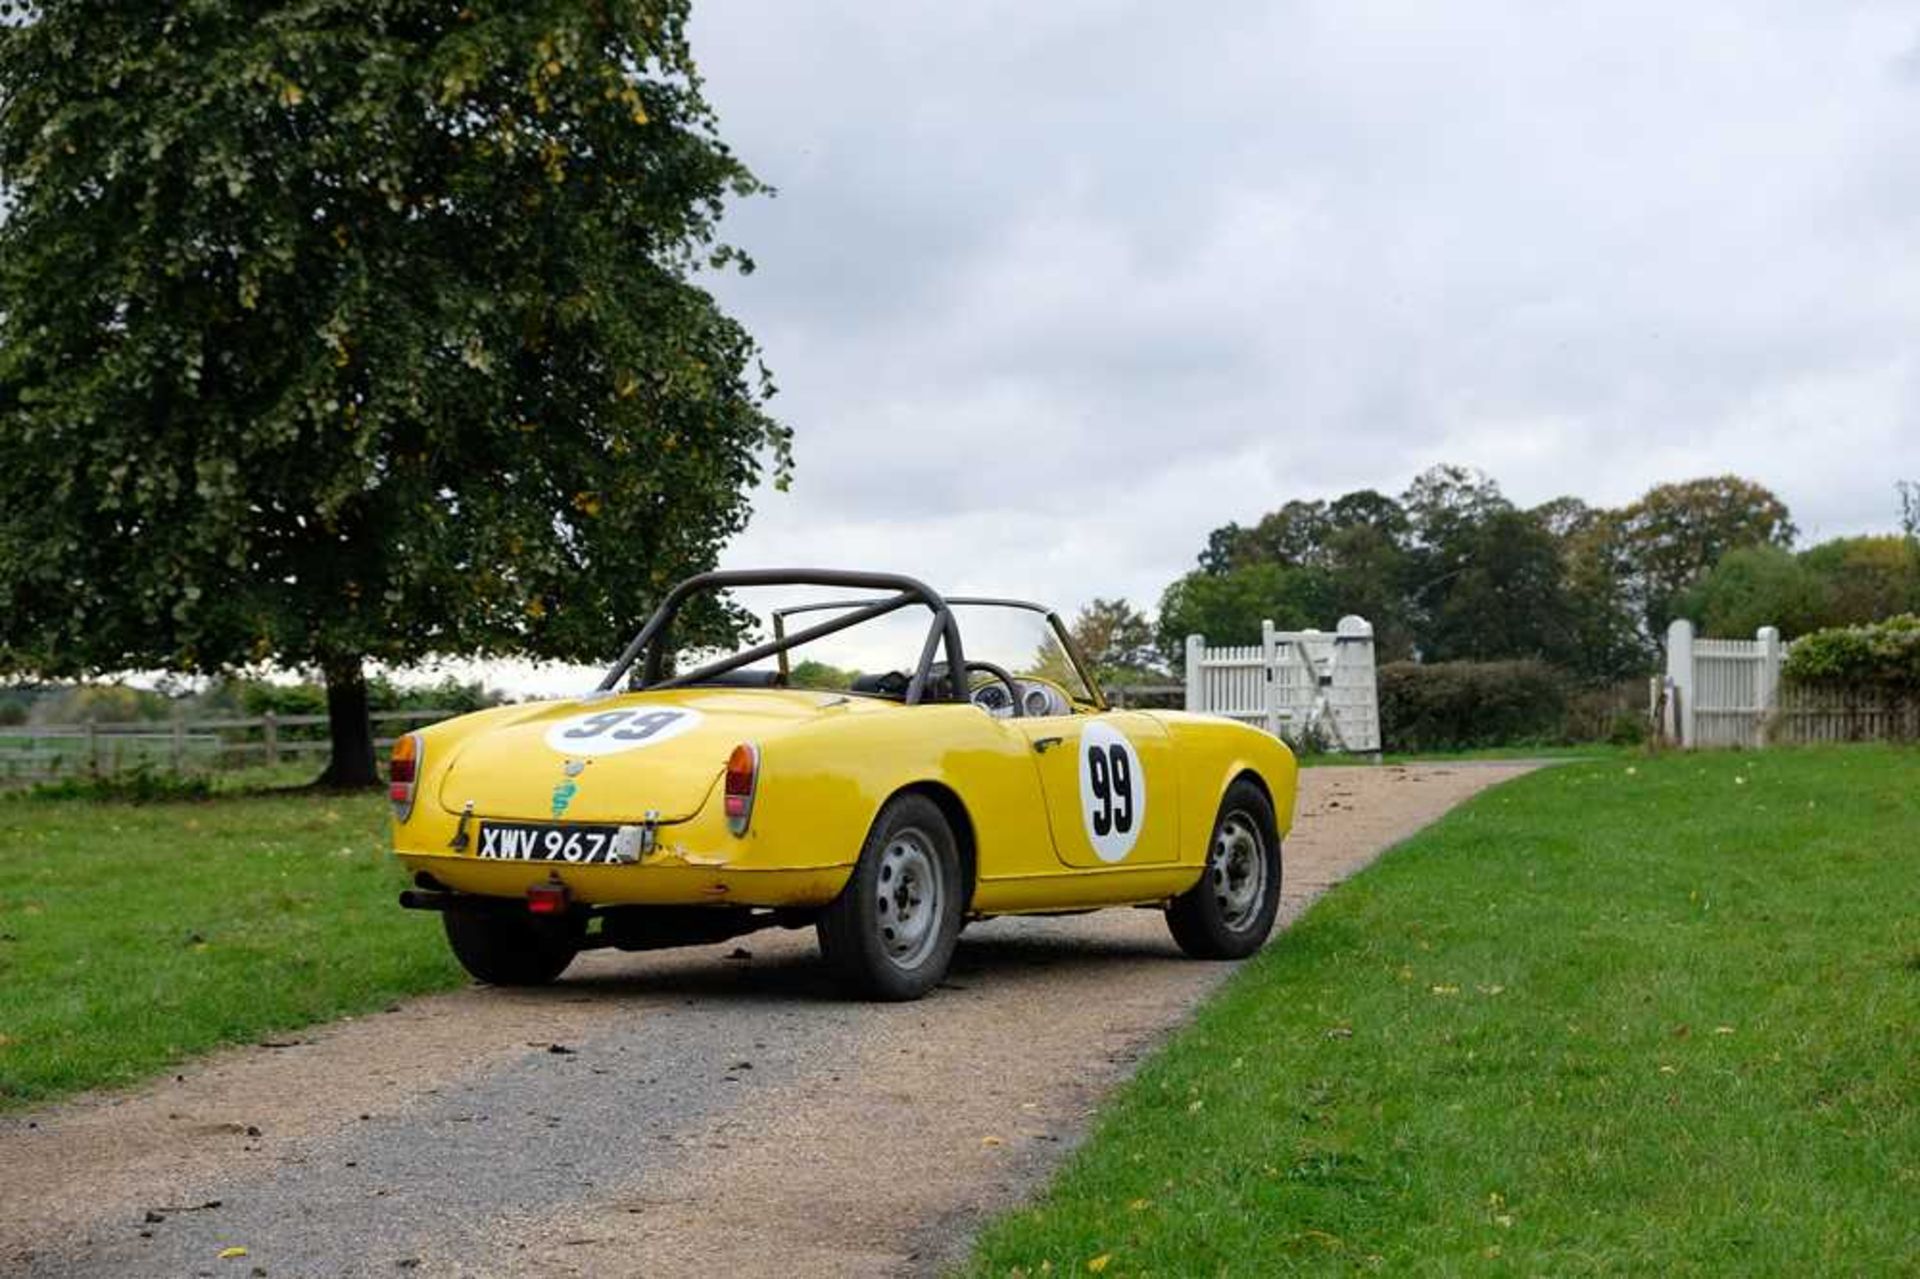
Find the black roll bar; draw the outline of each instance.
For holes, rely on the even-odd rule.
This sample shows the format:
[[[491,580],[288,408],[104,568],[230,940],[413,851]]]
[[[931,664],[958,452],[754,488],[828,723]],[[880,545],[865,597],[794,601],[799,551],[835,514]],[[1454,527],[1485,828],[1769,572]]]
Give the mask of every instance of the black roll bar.
[[[1041,614],[1050,626],[1067,659],[1090,694],[1092,703],[1099,711],[1110,709],[1101,686],[1063,619],[1052,609],[1036,602],[1014,598],[949,596],[944,599],[948,606],[1000,607],[1023,610]],[[859,600],[836,600],[788,606],[774,611],[770,616],[776,641],[785,637],[784,624],[787,617],[804,613],[857,608],[864,602]],[[798,634],[780,651],[779,664],[783,677],[788,669],[785,648],[801,642],[803,636]],[[923,666],[931,662],[931,651],[937,639],[937,633],[930,633],[927,642],[929,651],[922,659]]]
[[[598,686],[599,691],[614,691],[637,659],[646,655],[638,688],[666,688],[698,683],[798,645],[914,604],[925,605],[933,615],[928,638],[903,700],[916,705],[926,692],[933,656],[944,642],[949,671],[966,670],[958,626],[945,599],[923,582],[901,574],[798,568],[794,569],[722,570],[695,575],[673,587]],[[667,632],[688,598],[699,592],[737,587],[793,585],[894,591],[893,595],[790,635],[776,634],[775,639],[670,678],[663,678]],[[949,679],[949,700],[966,701],[966,680]]]

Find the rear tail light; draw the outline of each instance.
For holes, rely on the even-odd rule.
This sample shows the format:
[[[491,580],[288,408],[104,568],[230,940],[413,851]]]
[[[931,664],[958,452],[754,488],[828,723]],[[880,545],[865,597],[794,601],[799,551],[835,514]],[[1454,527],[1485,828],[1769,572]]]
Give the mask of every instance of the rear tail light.
[[[727,764],[724,788],[724,804],[729,829],[737,836],[744,835],[750,822],[757,781],[760,759],[757,747],[747,742],[734,747]]]
[[[551,882],[530,887],[527,891],[528,912],[537,915],[564,915],[569,907],[569,891],[563,882]]]
[[[414,804],[416,789],[424,754],[423,742],[419,733],[409,733],[396,740],[392,748],[389,769],[389,796],[395,820],[404,823],[410,817]]]

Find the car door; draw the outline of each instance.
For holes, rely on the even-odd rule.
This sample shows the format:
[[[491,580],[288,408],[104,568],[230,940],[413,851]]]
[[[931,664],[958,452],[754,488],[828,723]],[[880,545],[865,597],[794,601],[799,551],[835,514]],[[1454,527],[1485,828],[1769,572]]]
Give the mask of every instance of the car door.
[[[1142,711],[1107,711],[1101,713],[1021,718],[1010,721],[1030,742],[1041,779],[1057,856],[1067,866],[1081,868],[1159,864],[1177,859],[1178,789],[1170,736],[1163,725]]]

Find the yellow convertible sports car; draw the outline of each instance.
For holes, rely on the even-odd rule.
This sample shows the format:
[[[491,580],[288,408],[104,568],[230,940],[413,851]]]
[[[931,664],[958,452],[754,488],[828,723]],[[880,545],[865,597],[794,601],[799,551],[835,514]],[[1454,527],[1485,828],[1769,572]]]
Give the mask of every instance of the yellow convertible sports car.
[[[1296,760],[1278,739],[1231,721],[1173,712],[1110,709],[1057,615],[1014,600],[945,598],[908,576],[817,570],[709,572],[674,587],[594,692],[576,700],[505,706],[440,723],[396,742],[389,773],[396,853],[415,879],[402,905],[441,912],[452,951],[473,976],[496,985],[551,982],[585,948],[645,949],[711,943],[770,926],[815,927],[823,955],[853,989],[874,998],[915,999],[942,979],[965,921],[1004,914],[1072,913],[1107,906],[1161,907],[1178,946],[1196,958],[1235,959],[1257,951],[1273,927],[1296,788]],[[746,614],[742,593],[771,593],[771,639],[724,657],[676,644],[676,621]],[[794,600],[827,587],[839,598]]]

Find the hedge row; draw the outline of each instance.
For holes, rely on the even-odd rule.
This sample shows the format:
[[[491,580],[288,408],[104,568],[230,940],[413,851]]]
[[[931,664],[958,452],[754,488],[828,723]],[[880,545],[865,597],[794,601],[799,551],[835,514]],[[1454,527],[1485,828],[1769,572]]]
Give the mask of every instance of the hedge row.
[[[1450,750],[1562,740],[1569,710],[1569,683],[1564,673],[1541,661],[1520,660],[1496,662],[1388,663],[1377,671],[1380,718],[1384,750],[1396,752]]]
[[[1872,624],[1825,629],[1800,637],[1791,647],[1782,668],[1786,677],[1803,682],[1873,684],[1920,689],[1920,615],[1906,614]]]

